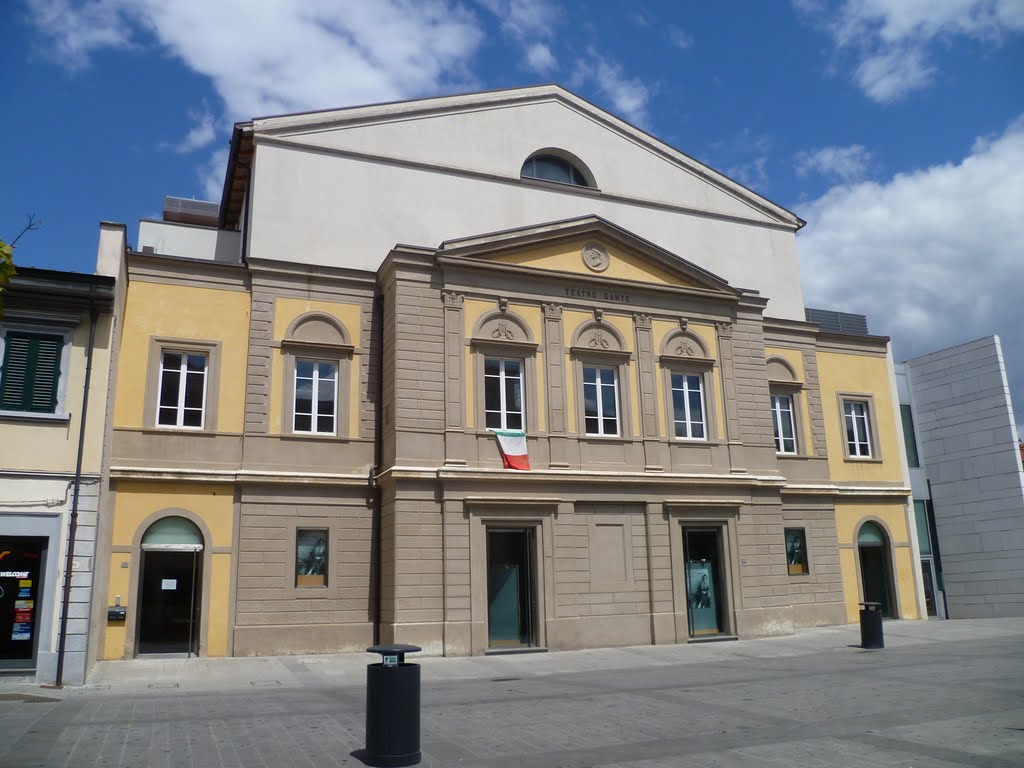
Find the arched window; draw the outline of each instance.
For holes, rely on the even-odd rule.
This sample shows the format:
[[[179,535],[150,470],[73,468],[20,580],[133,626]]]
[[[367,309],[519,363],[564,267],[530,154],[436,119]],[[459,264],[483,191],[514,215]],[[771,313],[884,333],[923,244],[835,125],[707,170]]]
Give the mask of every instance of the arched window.
[[[196,525],[185,518],[177,516],[168,516],[160,519],[148,528],[142,538],[142,549],[168,549],[203,550],[203,538],[202,534]]]
[[[579,168],[568,160],[553,154],[538,154],[527,159],[524,163],[521,170],[521,177],[568,184],[585,187],[593,186],[588,180],[587,175]]]

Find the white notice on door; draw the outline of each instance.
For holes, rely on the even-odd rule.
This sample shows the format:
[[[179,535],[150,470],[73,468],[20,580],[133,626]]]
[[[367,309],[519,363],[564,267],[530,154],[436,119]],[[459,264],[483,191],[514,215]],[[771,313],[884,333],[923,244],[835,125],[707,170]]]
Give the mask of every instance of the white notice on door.
[[[177,584],[177,579],[161,579],[161,590],[176,590]]]

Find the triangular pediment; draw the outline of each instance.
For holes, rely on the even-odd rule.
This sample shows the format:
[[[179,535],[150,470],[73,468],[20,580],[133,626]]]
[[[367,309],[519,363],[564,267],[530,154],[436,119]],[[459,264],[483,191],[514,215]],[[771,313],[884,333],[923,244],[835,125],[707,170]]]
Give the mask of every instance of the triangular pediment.
[[[436,252],[440,260],[474,261],[494,266],[504,265],[508,267],[642,287],[679,289],[734,298],[742,293],[722,278],[597,216],[579,218],[447,241]]]
[[[478,180],[502,183],[519,180],[522,163],[529,157],[552,148],[579,158],[600,197],[663,206],[704,215],[722,216],[762,225],[799,229],[804,223],[794,214],[642,130],[555,84],[255,119],[241,126],[249,142],[412,166],[436,172],[470,176]]]

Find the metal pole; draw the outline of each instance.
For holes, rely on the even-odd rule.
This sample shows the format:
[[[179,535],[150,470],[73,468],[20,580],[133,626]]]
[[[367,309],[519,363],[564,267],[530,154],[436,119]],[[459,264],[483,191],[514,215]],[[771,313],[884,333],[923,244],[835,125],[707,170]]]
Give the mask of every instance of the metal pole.
[[[72,506],[68,531],[68,539],[64,578],[62,606],[57,656],[55,687],[61,688],[63,684],[64,661],[66,645],[68,617],[77,528],[78,509],[80,493],[84,446],[87,421],[89,396],[97,314],[94,297],[95,285],[90,286],[90,325],[78,444]]]

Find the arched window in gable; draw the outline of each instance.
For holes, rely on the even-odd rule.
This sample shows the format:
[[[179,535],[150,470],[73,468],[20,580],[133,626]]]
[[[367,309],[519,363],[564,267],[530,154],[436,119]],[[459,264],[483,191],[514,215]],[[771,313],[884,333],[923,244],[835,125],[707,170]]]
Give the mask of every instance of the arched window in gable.
[[[546,149],[538,151],[529,157],[523,164],[521,170],[521,178],[534,179],[591,188],[596,188],[593,176],[581,161],[563,150]]]

